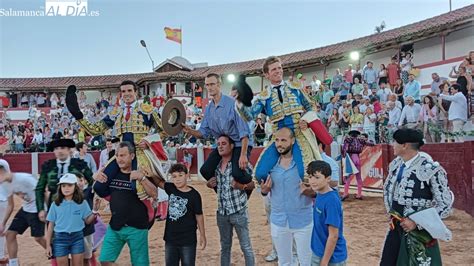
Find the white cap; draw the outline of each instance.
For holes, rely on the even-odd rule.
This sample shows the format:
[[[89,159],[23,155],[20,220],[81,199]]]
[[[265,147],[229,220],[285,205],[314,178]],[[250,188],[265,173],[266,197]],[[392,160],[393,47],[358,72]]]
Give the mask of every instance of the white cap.
[[[77,179],[76,175],[70,173],[66,173],[61,177],[59,183],[57,184],[75,184],[77,183]]]
[[[0,166],[5,169],[6,172],[10,172],[10,169],[9,164],[6,160],[2,159],[0,159]]]

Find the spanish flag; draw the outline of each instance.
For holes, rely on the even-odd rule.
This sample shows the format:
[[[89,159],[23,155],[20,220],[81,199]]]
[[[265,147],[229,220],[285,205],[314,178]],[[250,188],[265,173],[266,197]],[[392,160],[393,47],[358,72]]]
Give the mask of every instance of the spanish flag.
[[[181,44],[182,42],[182,33],[181,29],[174,29],[167,27],[164,28],[165,34],[167,39],[174,41]]]

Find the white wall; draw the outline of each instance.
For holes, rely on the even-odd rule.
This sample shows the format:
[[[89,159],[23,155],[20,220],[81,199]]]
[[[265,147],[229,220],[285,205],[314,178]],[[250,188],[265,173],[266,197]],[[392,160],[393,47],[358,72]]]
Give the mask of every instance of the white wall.
[[[414,43],[413,48],[414,46],[413,61],[415,66],[434,62],[442,60],[442,52],[441,37],[437,36],[429,39]]]
[[[473,26],[457,31],[453,32],[446,36],[446,59],[462,56],[466,56],[470,50],[474,50],[474,26]]]

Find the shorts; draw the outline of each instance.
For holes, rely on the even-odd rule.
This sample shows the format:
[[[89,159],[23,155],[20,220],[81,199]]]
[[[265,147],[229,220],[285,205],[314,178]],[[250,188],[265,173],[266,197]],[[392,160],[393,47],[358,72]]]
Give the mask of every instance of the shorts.
[[[68,256],[69,254],[73,255],[80,254],[84,253],[85,250],[84,245],[84,240],[83,231],[75,232],[70,233],[64,232],[54,232],[54,236],[52,248],[54,257],[61,257]]]
[[[33,237],[43,237],[45,233],[45,223],[41,222],[38,217],[38,213],[33,213],[25,212],[22,207],[16,214],[12,221],[10,227],[9,225],[8,231],[12,231],[16,232],[21,235],[30,227],[31,235]]]
[[[93,250],[93,243],[94,237],[93,239],[93,234],[86,236],[84,236],[84,259],[88,259],[92,258]]]

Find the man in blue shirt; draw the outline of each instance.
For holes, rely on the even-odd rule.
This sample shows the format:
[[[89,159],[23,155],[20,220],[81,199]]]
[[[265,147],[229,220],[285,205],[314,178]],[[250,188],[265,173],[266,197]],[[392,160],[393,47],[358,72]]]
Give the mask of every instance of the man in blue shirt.
[[[292,246],[293,240],[296,244],[296,251],[299,263],[303,266],[307,266],[311,265],[311,258],[312,254],[310,246],[311,241],[312,221],[312,199],[302,194],[301,189],[301,181],[296,163],[293,157],[293,146],[295,143],[295,136],[291,129],[285,127],[278,130],[275,134],[275,143],[279,156],[278,163],[274,166],[270,172],[270,177],[261,183],[261,194],[265,195],[271,192],[271,212],[270,216],[271,226],[271,233],[273,242],[278,255],[278,261],[279,265],[291,265],[292,259]]]
[[[232,157],[232,172],[236,182],[243,184],[248,184],[252,181],[252,177],[244,171],[248,163],[248,159],[253,143],[249,142],[250,133],[248,124],[244,121],[234,109],[235,101],[232,97],[222,94],[221,89],[221,79],[218,74],[210,73],[205,79],[205,85],[208,91],[209,95],[212,99],[206,108],[202,122],[198,131],[191,128],[187,124],[182,124],[184,132],[189,134],[197,138],[205,138],[212,137],[217,140],[220,136],[225,135],[232,139],[235,144]],[[208,180],[215,176],[215,171],[221,159],[221,157],[215,148],[200,169],[200,172],[205,179]]]
[[[369,61],[368,61],[366,66],[363,71],[363,78],[364,82],[368,84],[370,90],[375,87],[376,87],[376,83],[378,76],[377,70],[373,69],[373,62]]]
[[[403,97],[406,98],[407,96],[411,96],[414,98],[415,102],[416,103],[420,104],[421,100],[420,96],[421,86],[419,82],[415,80],[415,76],[413,74],[409,74],[409,81],[405,86],[405,91]]]

